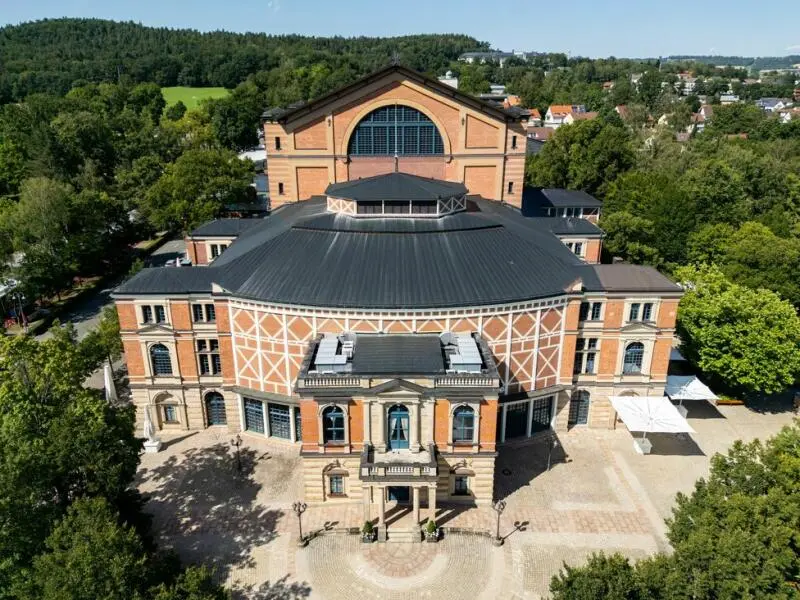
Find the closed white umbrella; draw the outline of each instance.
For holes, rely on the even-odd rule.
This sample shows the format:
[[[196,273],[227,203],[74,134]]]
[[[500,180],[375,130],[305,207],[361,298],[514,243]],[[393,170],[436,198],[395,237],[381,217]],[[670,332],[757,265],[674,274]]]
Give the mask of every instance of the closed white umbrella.
[[[107,401],[112,404],[116,404],[118,401],[118,397],[113,377],[111,366],[107,362],[104,366],[104,381],[105,397]]]

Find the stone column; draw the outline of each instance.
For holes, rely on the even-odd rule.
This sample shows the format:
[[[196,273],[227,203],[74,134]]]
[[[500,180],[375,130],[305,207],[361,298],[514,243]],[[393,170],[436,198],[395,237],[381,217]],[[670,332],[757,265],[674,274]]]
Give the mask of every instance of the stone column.
[[[505,442],[506,428],[507,405],[502,405],[501,418],[501,430],[500,441],[501,443]]]
[[[362,490],[362,495],[363,513],[364,511],[363,519],[365,522],[371,520],[371,512],[370,508],[371,498],[371,486],[364,486]]]
[[[375,489],[379,495],[378,510],[378,527],[385,527],[385,492],[384,488],[380,487],[376,487]]]
[[[295,407],[291,405],[289,406],[290,426],[290,440],[293,442],[297,442],[296,433],[296,422]]]
[[[436,521],[436,491],[437,487],[435,483],[429,486],[428,493],[428,500],[429,510],[428,519],[432,521]]]
[[[370,409],[370,403],[365,399],[363,402],[363,442],[372,444],[371,426]]]
[[[377,432],[377,442],[375,445],[379,452],[386,452],[386,414],[385,405],[379,402],[375,405],[379,415]]]
[[[411,404],[409,414],[409,425],[410,429],[409,436],[409,448],[412,453],[417,453],[420,451],[419,436],[419,429],[420,413],[418,404]]]
[[[419,525],[420,519],[420,488],[415,485],[412,489],[413,522],[415,526]]]

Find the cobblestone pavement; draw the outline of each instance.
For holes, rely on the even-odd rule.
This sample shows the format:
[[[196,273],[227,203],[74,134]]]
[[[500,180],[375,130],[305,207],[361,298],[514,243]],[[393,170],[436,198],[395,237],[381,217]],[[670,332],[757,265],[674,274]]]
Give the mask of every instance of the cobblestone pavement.
[[[343,534],[344,528],[360,526],[363,516],[361,504],[333,503],[310,505],[303,517],[304,532],[313,534],[307,549],[297,549],[297,520],[291,509],[292,502],[302,498],[302,472],[296,447],[244,434],[239,469],[229,433],[215,428],[166,440],[161,453],[143,455],[138,480],[140,489],[151,497],[146,508],[152,513],[159,543],[175,549],[187,561],[205,561],[216,566],[218,577],[232,588],[236,599],[307,598],[408,598],[515,598],[532,600],[546,595],[550,579],[564,563],[578,564],[595,551],[620,552],[634,559],[667,548],[663,524],[677,491],[689,491],[697,478],[706,474],[711,454],[724,450],[737,438],[767,437],[792,420],[788,413],[755,414],[742,407],[713,407],[691,406],[689,416],[696,435],[655,437],[653,456],[635,455],[630,434],[623,429],[608,431],[577,429],[559,436],[559,448],[551,454],[551,469],[547,469],[549,441],[544,439],[501,452],[496,464],[496,495],[508,501],[500,523],[506,544],[496,549],[485,536],[449,534],[438,544],[361,544],[359,537]],[[493,532],[496,514],[489,508],[442,505],[436,514],[439,525]]]

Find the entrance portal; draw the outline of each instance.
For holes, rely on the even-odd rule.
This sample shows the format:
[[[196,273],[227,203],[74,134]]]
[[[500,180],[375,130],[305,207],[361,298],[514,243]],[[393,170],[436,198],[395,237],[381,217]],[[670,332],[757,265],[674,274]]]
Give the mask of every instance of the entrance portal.
[[[389,486],[388,489],[388,501],[395,501],[402,504],[406,504],[409,502],[410,494],[410,488],[406,486]]]

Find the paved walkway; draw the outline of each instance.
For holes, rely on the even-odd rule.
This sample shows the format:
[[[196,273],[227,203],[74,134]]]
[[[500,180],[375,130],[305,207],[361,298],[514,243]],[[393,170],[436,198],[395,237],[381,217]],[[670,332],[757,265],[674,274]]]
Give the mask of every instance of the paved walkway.
[[[496,468],[496,493],[508,501],[500,526],[506,545],[496,549],[485,536],[449,534],[439,544],[361,544],[359,537],[340,533],[345,527],[359,527],[363,516],[361,504],[311,505],[303,516],[304,531],[315,534],[306,549],[297,549],[297,520],[291,509],[292,502],[302,498],[300,458],[296,447],[245,434],[240,458],[242,467],[239,472],[229,433],[215,428],[169,440],[160,454],[143,456],[139,476],[139,487],[151,497],[148,506],[161,544],[175,548],[185,560],[211,562],[218,568],[218,577],[234,590],[234,598],[305,598],[334,599],[419,597],[424,598],[539,598],[547,594],[549,581],[563,563],[579,564],[595,551],[620,552],[635,559],[667,548],[663,523],[677,491],[690,491],[695,479],[707,473],[710,455],[729,446],[737,438],[767,437],[792,420],[788,413],[756,414],[743,407],[692,407],[689,417],[697,435],[654,439],[654,455],[641,456],[633,452],[631,435],[623,429],[615,431],[575,430],[559,436],[560,450],[552,455],[552,468],[547,470],[547,444],[534,443],[501,453]],[[496,515],[488,508],[464,508],[440,505],[436,520],[443,526],[493,531]]]

